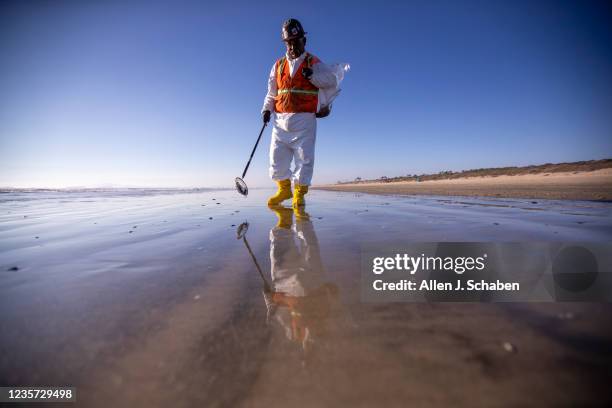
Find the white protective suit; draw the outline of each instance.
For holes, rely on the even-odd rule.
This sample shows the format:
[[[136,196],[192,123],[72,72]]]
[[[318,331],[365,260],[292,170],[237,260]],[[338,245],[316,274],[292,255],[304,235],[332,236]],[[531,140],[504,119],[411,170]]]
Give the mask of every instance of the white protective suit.
[[[269,235],[270,241],[270,252],[272,284],[275,291],[281,292],[291,296],[302,297],[309,295],[312,291],[320,287],[328,280],[321,260],[319,244],[312,222],[295,222],[290,229],[279,227],[272,228]]]
[[[262,113],[267,110],[273,112],[273,128],[270,149],[270,177],[276,181],[294,178],[295,182],[301,185],[310,185],[313,173],[316,135],[316,119],[315,114],[310,112],[288,113],[278,113],[274,111],[275,98],[277,94],[276,72],[274,63],[271,70],[268,81],[268,91],[263,104]],[[310,82],[318,88],[325,88],[336,89],[338,85],[338,80],[331,68],[321,61],[311,67],[313,71]],[[293,60],[286,56],[292,78],[305,57],[306,51],[297,58]],[[319,100],[317,111],[321,108],[322,104],[321,92],[319,92]],[[292,158],[295,163],[294,172],[290,168]]]
[[[272,290],[294,298],[304,298],[310,296],[329,282],[321,260],[319,244],[313,225],[310,221],[296,222],[289,228],[276,227],[272,228],[269,235],[270,241],[270,251]],[[273,307],[269,298],[264,295],[270,319],[288,340],[296,340],[292,322],[293,318],[292,313],[297,312],[285,307]],[[306,326],[308,341],[313,341],[309,330]],[[323,319],[324,317],[315,314],[314,319]],[[318,305],[317,311],[325,306]]]

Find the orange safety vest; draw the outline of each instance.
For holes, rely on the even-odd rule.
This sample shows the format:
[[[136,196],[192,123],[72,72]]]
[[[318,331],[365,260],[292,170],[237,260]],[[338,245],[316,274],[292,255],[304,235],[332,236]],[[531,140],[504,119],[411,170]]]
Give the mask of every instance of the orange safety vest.
[[[275,65],[277,89],[277,95],[275,99],[275,112],[285,113],[308,112],[316,113],[318,102],[318,88],[302,75],[302,69],[306,66],[309,68],[320,61],[317,57],[306,53],[304,60],[295,73],[292,79],[290,75],[290,69],[285,57],[280,58]]]

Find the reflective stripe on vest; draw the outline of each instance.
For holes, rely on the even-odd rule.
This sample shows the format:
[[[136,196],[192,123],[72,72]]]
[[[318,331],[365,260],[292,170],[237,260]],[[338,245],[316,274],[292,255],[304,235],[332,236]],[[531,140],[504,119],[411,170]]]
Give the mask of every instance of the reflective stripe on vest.
[[[318,95],[318,89],[317,91],[311,90],[306,90],[294,88],[290,89],[282,89],[278,90],[278,94],[282,94],[291,92],[292,93],[309,94]]]
[[[284,66],[286,62],[286,58],[284,57],[282,57],[281,62],[280,61],[279,66],[277,74],[280,77],[282,74],[284,67]]]

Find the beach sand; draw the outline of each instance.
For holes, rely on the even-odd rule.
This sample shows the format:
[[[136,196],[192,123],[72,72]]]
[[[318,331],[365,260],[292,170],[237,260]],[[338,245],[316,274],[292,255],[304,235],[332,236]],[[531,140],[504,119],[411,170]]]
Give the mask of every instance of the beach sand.
[[[324,190],[357,192],[381,194],[471,196],[492,197],[525,198],[580,200],[612,200],[612,169],[602,169],[597,171],[548,173],[527,175],[473,177],[443,180],[388,182],[366,182],[316,186],[315,188]]]
[[[612,203],[432,197],[395,197],[319,191],[309,193],[308,216],[291,217],[292,230],[278,226],[278,215],[264,206],[268,191],[254,190],[246,200],[233,191],[155,195],[103,193],[5,193],[0,198],[0,385],[71,385],[77,387],[77,406],[90,407],[226,407],[404,406],[443,407],[585,406],[610,404],[609,389],[612,369],[612,305],[603,303],[365,303],[360,296],[360,248],[363,243],[463,241],[546,241],[609,242],[612,237]],[[297,316],[271,301],[264,282],[291,285],[277,277],[298,265],[308,286],[317,287]],[[248,220],[247,241],[262,272],[261,277],[244,241],[237,239],[236,228]]]

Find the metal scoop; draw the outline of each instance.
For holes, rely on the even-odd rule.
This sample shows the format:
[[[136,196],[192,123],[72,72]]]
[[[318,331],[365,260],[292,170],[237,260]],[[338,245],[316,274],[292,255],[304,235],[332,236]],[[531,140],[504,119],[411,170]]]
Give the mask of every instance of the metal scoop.
[[[249,159],[243,172],[241,177],[235,177],[235,185],[238,192],[244,196],[248,196],[248,187],[243,179],[244,179],[251,162],[253,156],[255,152],[264,130],[267,125],[267,122],[264,123],[252,151]]]
[[[271,292],[271,286],[265,277],[259,264],[254,255],[248,242],[246,239],[246,235],[249,226],[248,222],[244,222],[238,226],[237,231],[237,239],[242,239],[261,277],[263,281],[264,289],[265,292]]]

